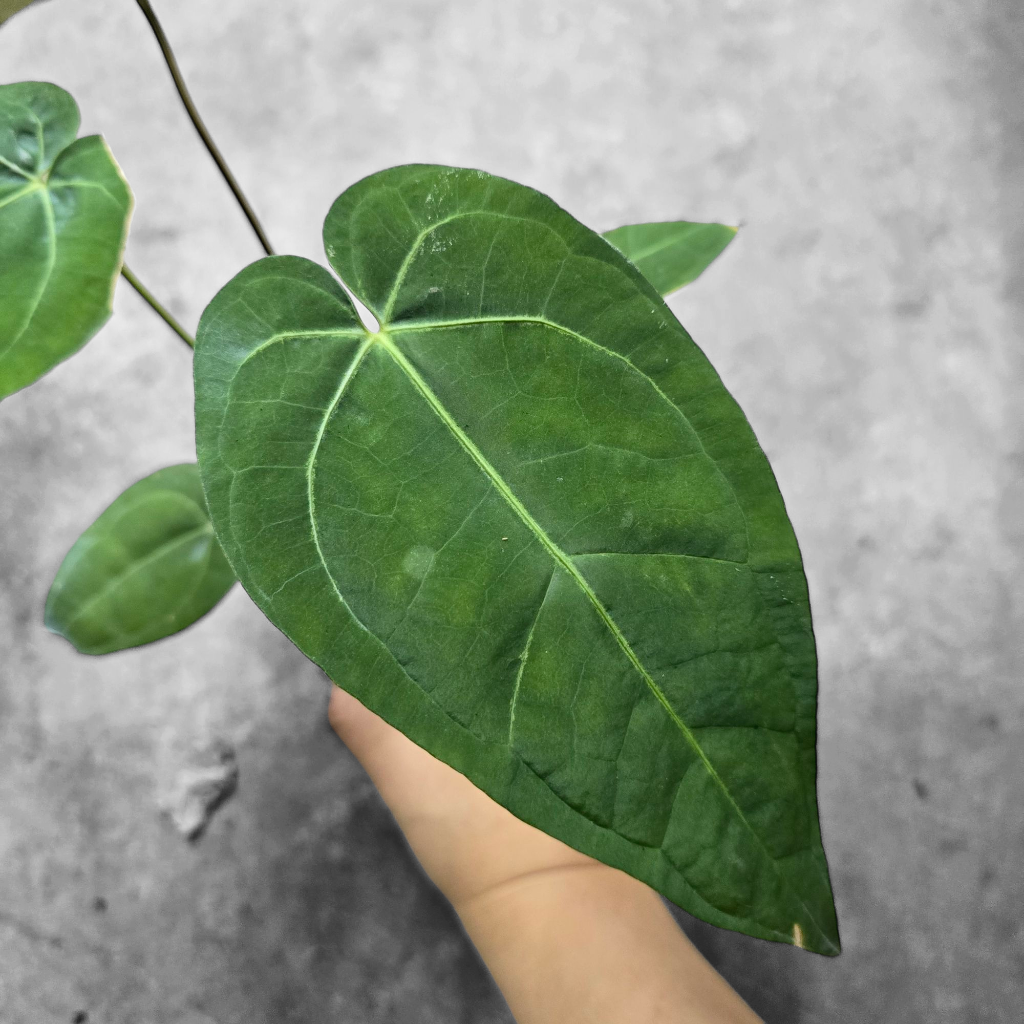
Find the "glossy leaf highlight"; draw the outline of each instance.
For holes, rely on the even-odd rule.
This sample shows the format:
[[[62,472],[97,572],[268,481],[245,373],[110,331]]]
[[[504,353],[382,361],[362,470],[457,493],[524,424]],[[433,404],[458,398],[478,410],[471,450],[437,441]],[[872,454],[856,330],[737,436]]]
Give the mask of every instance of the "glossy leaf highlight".
[[[627,225],[604,233],[603,237],[610,242],[632,262],[664,297],[698,278],[725,249],[734,238],[738,228],[715,223],[699,223],[678,221]]]
[[[199,324],[195,365],[198,458],[215,528],[240,581],[271,620],[342,687],[523,819],[584,852],[639,877],[694,914],[712,923],[830,954],[838,952],[838,935],[815,801],[815,650],[800,554],[771,470],[743,414],[654,288],[619,251],[538,192],[482,172],[410,165],[375,174],[343,192],[327,216],[323,237],[331,265],[380,322],[376,334],[365,331],[344,290],[328,271],[304,258],[270,257],[247,267],[214,298]]]
[[[28,385],[79,349],[110,317],[113,291],[121,266],[132,203],[130,190],[101,136],[76,138],[80,114],[70,94],[50,83],[24,82],[0,87],[0,365],[0,399]]]
[[[214,535],[206,507],[196,464],[183,464],[162,469],[132,485],[112,503],[81,536],[64,559],[48,595],[45,612],[46,628],[68,639],[83,654],[100,655],[145,644],[181,631],[211,610],[231,588],[235,577]]]

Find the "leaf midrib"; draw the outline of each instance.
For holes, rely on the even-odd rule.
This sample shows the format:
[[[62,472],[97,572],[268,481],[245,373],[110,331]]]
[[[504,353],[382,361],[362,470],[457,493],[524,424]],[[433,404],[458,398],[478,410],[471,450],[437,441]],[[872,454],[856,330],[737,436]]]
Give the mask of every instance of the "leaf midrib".
[[[204,533],[213,537],[212,523],[203,523],[179,534],[161,543],[141,558],[134,561],[107,581],[101,588],[84,601],[67,621],[68,629],[97,603],[118,586],[137,573],[172,552],[176,547],[185,546]]]
[[[636,265],[640,260],[646,259],[667,249],[679,244],[686,238],[695,232],[692,227],[682,232],[676,237],[672,239],[663,239],[631,254],[627,257]]]
[[[8,345],[0,351],[0,358],[4,358],[15,349],[28,329],[40,306],[49,284],[56,264],[57,254],[57,243],[56,220],[51,195],[46,187],[38,189],[33,189],[30,195],[38,191],[42,193],[44,208],[46,214],[49,242],[49,251],[46,269],[29,311],[21,328],[12,338]]]
[[[562,550],[533,517],[496,469],[454,419],[421,375],[385,332],[381,332],[377,339],[465,450],[520,519],[535,536],[553,559],[579,586],[634,668],[669,715],[681,733],[697,754],[708,771],[728,795],[728,790],[688,728],[671,706],[663,692],[639,659],[619,627],[575,564],[571,556]],[[733,801],[737,813],[743,815]]]
[[[702,234],[705,229],[713,227],[722,227],[732,231],[734,237],[738,233],[738,229],[730,225],[711,223],[692,223],[673,237],[660,239],[651,243],[646,247],[629,254],[627,258],[635,265],[640,261],[660,253],[665,250],[679,245],[694,234]],[[619,247],[612,239],[602,236],[618,249]]]
[[[316,523],[314,488],[316,462],[327,427],[348,387],[371,347],[377,344],[384,348],[504,499],[556,562],[579,586],[617,642],[627,659],[643,680],[700,760],[708,774],[720,788],[739,819],[755,838],[773,865],[774,861],[698,742],[638,657],[619,627],[568,554],[553,541],[520,501],[502,477],[453,418],[430,387],[388,335],[395,328],[392,324],[385,330],[367,336],[343,375],[335,394],[325,411],[306,465],[307,491],[312,537],[319,558],[336,596],[348,607],[327,565]],[[556,327],[545,320],[537,318],[519,318]],[[563,328],[558,328],[577,337],[584,337]],[[340,332],[302,332],[302,333],[331,334]],[[276,340],[287,335],[277,335]]]
[[[316,523],[315,504],[315,477],[317,457],[328,425],[348,387],[369,351],[376,343],[384,348],[500,494],[556,562],[577,584],[588,598],[630,662],[696,753],[711,776],[720,787],[747,828],[756,835],[701,747],[637,656],[622,632],[569,555],[554,542],[521,502],[498,472],[453,418],[427,383],[390,338],[388,329],[366,336],[342,377],[336,392],[324,413],[306,465],[307,491],[312,537],[317,553],[338,598],[347,604],[327,566]],[[314,332],[319,335],[338,332]]]

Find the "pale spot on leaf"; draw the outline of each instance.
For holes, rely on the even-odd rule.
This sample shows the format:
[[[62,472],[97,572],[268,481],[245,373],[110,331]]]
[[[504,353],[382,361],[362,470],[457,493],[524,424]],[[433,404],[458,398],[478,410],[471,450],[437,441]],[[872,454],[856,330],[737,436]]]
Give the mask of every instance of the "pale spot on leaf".
[[[409,550],[404,557],[402,565],[405,572],[417,579],[422,579],[428,571],[432,562],[435,553],[433,549],[424,545],[416,545]]]

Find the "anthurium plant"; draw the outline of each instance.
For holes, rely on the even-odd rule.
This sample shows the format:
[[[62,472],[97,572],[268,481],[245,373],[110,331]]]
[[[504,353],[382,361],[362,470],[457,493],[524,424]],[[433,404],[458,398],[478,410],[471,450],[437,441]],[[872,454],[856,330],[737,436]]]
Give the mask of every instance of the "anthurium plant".
[[[236,275],[210,300],[194,340],[122,263],[132,204],[129,188],[101,137],[76,138],[79,114],[73,98],[53,83],[24,82],[0,86],[0,398],[23,388],[78,350],[108,319],[114,287],[124,277],[194,350],[196,464],[165,467],[128,487],[82,535],[60,566],[46,603],[45,624],[87,654],[104,654],[165,638],[210,612],[237,579],[272,622],[339,685],[526,822],[647,883],[706,922],[825,954],[839,953],[839,938],[816,804],[816,659],[808,592],[797,542],[771,469],[741,409],[662,297],[696,278],[735,237],[734,227],[684,222],[630,225],[600,235],[535,189],[477,170],[421,164],[385,169],[345,188],[327,212],[323,234],[327,265],[276,254],[198,116],[150,3],[140,0],[188,112],[269,254]]]

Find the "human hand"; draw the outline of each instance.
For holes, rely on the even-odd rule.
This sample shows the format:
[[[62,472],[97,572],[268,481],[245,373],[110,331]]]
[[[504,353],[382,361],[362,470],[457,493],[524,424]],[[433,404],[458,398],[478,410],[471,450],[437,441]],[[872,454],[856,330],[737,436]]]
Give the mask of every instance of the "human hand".
[[[519,1024],[619,1024],[627,1020],[651,1024],[757,1024],[760,1020],[690,943],[653,890],[624,873],[600,863],[519,820],[449,766],[436,759],[341,689],[333,686],[328,712],[329,722],[370,775],[428,875],[447,896],[505,996]]]
[[[333,686],[328,711],[329,723],[365,768],[398,823],[423,868],[460,914],[477,904],[503,898],[513,890],[546,880],[546,876],[591,869],[613,870],[516,818],[455,770],[432,756],[340,688]]]

